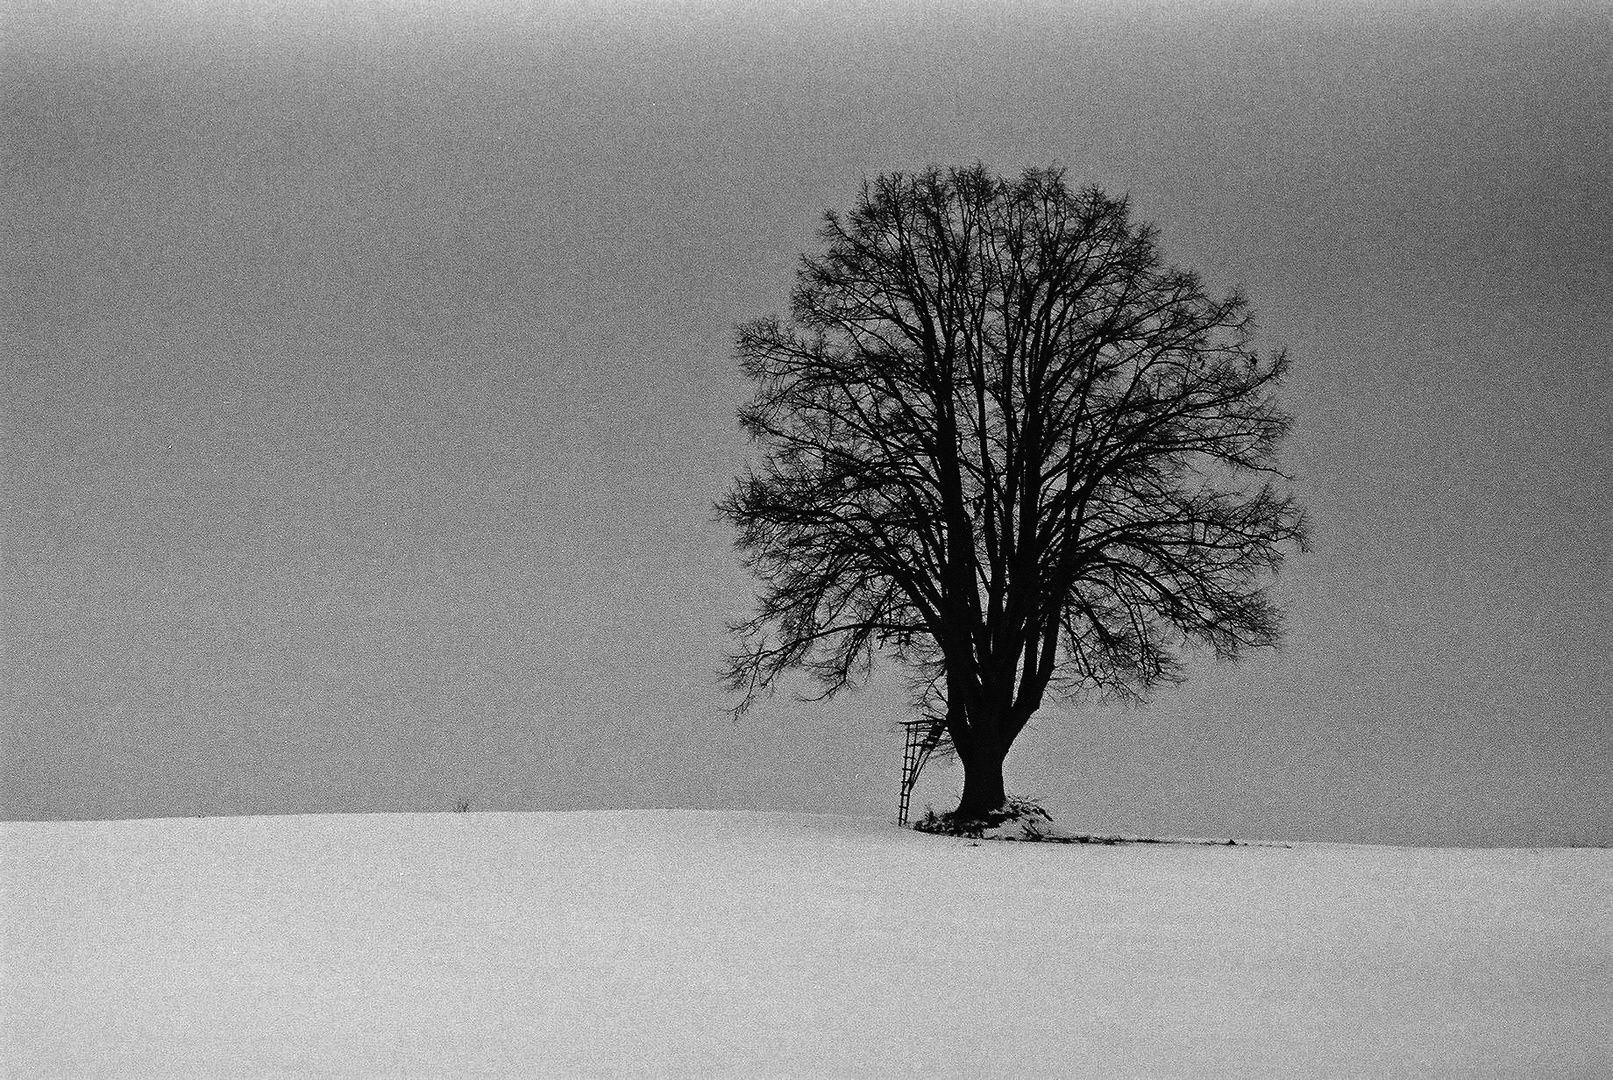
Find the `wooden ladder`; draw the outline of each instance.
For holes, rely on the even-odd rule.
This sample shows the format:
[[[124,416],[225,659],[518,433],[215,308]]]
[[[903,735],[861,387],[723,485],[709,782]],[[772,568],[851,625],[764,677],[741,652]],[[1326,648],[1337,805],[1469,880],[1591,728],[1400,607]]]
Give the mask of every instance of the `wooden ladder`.
[[[899,803],[898,824],[906,826],[909,818],[911,794],[919,773],[945,734],[945,726],[942,718],[925,716],[920,719],[902,722],[906,733]]]

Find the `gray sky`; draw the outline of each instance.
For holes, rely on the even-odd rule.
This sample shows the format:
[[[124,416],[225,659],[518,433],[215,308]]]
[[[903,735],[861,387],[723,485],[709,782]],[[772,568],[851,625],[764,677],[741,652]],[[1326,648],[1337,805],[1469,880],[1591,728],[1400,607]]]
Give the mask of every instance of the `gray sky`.
[[[1144,709],[1045,710],[1009,758],[1009,783],[1079,829],[1415,843],[1613,842],[1608,445],[1613,7],[1603,6],[1151,6],[994,4],[476,6],[331,8],[310,0],[273,6],[21,3],[0,18],[0,682],[0,815],[11,818],[371,810],[696,806],[894,813],[903,697],[886,683],[822,707],[778,697],[735,726],[713,674],[751,594],[711,505],[752,452],[732,416],[749,394],[731,358],[734,324],[780,310],[823,208],[848,206],[864,174],[980,159],[1005,172],[1051,163],[1131,199],[1175,260],[1252,294],[1267,346],[1288,345],[1297,363],[1284,399],[1300,420],[1286,458],[1315,522],[1315,548],[1283,571],[1289,643],[1233,669],[1203,665]],[[944,809],[956,798],[957,768],[934,767],[917,796]]]

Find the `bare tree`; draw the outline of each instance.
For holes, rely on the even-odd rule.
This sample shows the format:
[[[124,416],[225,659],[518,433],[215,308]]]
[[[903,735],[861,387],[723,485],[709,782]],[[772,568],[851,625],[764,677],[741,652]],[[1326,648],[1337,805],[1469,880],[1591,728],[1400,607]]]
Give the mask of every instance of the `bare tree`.
[[[761,320],[740,329],[737,351],[758,392],[739,417],[767,453],[719,505],[761,586],[755,617],[732,628],[741,646],[726,671],[741,714],[788,669],[808,671],[827,697],[869,673],[877,653],[904,666],[919,705],[942,722],[966,773],[955,821],[981,821],[1006,806],[1002,764],[1016,737],[1044,702],[1088,693],[1133,698],[1181,675],[1177,655],[1188,641],[1207,645],[1223,660],[1277,641],[1280,621],[1264,590],[1290,543],[1304,546],[1304,522],[1292,499],[1278,490],[1275,450],[1292,423],[1270,397],[1288,367],[1285,354],[1259,355],[1251,345],[1252,319],[1240,294],[1212,300],[1194,274],[1162,265],[1153,227],[1132,223],[1126,200],[1066,187],[1061,170],[1031,170],[1013,182],[979,166],[866,180],[850,215],[825,214],[823,255],[803,258],[792,300],[793,321]]]

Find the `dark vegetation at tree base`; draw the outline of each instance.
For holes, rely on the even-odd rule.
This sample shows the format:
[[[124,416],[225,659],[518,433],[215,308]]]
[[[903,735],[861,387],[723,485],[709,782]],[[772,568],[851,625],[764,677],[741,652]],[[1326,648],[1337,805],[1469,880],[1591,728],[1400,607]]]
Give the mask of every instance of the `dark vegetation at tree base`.
[[[979,814],[966,816],[956,811],[940,815],[927,806],[925,814],[912,824],[913,830],[935,834],[959,836],[979,839],[986,832],[1007,824],[1016,824],[1022,827],[1027,837],[1045,839],[1052,829],[1052,817],[1039,805],[1022,799],[1010,798],[999,808]]]
[[[1026,800],[1011,798],[1000,809],[973,817],[962,817],[957,811],[938,815],[933,808],[926,808],[925,814],[911,825],[914,831],[973,839],[998,839],[1006,841],[1104,845],[1180,843],[1223,846],[1244,846],[1234,839],[1218,840],[1193,840],[1111,836],[1091,834],[1070,834],[1054,831],[1051,816],[1041,806]],[[1000,834],[986,836],[1006,825],[1011,827]]]

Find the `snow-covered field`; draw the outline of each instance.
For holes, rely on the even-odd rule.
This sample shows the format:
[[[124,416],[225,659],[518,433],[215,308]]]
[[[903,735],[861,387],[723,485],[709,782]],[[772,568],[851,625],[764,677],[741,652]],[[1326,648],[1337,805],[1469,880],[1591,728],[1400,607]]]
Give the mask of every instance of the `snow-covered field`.
[[[12,1077],[457,1076],[1165,1077],[1613,1077],[1613,853],[1603,850],[1429,850],[1315,845],[1268,847],[1031,845],[936,838],[861,819],[768,813],[638,811],[570,813],[321,816],[0,825],[4,1074]]]

